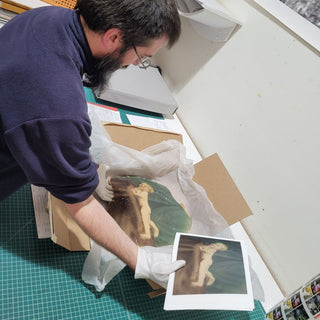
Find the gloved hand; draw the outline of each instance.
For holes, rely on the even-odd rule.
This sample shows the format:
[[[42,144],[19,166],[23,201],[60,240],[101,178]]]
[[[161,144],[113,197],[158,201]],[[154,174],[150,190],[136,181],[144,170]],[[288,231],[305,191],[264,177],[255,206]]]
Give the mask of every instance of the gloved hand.
[[[107,201],[111,201],[113,197],[113,193],[112,186],[109,184],[107,172],[110,170],[110,167],[104,164],[100,164],[97,170],[98,175],[99,179],[99,183],[96,189],[96,191],[98,195],[102,200]]]
[[[149,279],[155,282],[164,288],[167,288],[167,284],[169,277],[169,275],[185,265],[186,262],[183,260],[179,260],[171,263],[172,251],[172,246],[166,246],[158,247],[146,246],[144,247],[138,248],[138,255],[136,267],[135,272],[135,279]]]

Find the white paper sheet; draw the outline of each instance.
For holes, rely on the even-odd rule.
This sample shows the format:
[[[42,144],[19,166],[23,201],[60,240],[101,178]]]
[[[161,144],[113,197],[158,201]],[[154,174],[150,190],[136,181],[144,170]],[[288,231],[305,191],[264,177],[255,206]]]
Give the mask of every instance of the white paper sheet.
[[[32,195],[35,214],[36,222],[38,237],[40,239],[51,238],[50,218],[49,214],[47,210],[48,195],[48,191],[44,188],[31,185]]]
[[[118,123],[122,123],[119,111],[115,108],[92,103],[87,103],[88,107],[88,111],[93,110],[94,110],[95,114],[99,117],[100,121],[105,121]]]
[[[236,240],[213,237],[206,237],[199,235],[194,235],[181,233],[177,233],[174,244],[172,261],[183,259],[186,261],[186,265],[175,273],[170,275],[169,279],[164,308],[166,310],[185,310],[189,309],[220,310],[240,310],[245,311],[253,310],[254,306],[254,302],[251,282],[249,272],[248,258],[246,248],[242,240]]]
[[[2,28],[8,20],[4,18],[1,17],[1,14],[0,16],[0,28]],[[1,13],[1,12],[0,10],[0,15]]]

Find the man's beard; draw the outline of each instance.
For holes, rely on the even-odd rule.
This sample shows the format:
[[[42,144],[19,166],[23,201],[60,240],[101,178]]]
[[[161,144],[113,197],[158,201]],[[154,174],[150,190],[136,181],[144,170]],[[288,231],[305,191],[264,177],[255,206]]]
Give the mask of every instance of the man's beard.
[[[115,71],[122,68],[124,69],[128,66],[122,66],[122,59],[125,53],[125,52],[122,48],[121,52],[117,51],[104,57],[103,59],[96,60],[96,64],[94,65],[93,69],[90,73],[85,75],[84,84],[86,86],[92,88],[95,92],[99,93],[107,86],[111,76]]]

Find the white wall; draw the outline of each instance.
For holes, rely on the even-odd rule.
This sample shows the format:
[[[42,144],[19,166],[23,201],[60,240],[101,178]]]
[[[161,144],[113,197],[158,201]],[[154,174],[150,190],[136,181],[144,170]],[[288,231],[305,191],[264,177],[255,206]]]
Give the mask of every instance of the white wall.
[[[203,157],[206,157],[213,153],[218,153],[252,210],[253,215],[242,222],[285,293],[289,294],[320,272],[319,246],[320,210],[320,125],[320,63],[319,54],[251,0],[221,0],[220,2],[239,20],[244,23],[225,44],[212,43],[198,36],[187,21],[183,19],[183,31],[181,39],[170,51],[164,50],[157,55],[156,59],[162,68],[166,80],[172,90],[179,105],[178,115],[193,139]]]

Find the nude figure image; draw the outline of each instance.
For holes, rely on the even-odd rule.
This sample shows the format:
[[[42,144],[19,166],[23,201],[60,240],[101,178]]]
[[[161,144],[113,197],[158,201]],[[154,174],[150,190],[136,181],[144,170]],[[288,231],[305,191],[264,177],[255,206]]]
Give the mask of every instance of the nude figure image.
[[[144,183],[140,183],[138,187],[132,187],[130,190],[134,196],[135,196],[140,207],[140,212],[142,220],[144,230],[145,231],[139,235],[143,239],[151,239],[151,228],[153,231],[153,235],[155,238],[159,236],[159,230],[155,224],[151,219],[151,209],[148,202],[148,197],[149,193],[153,193],[154,189],[148,184],[143,182]]]
[[[185,210],[174,198],[169,189],[165,186],[148,179],[143,178],[136,176],[116,176],[109,179],[113,193],[112,201],[105,202],[106,209],[119,225],[135,243],[141,246],[159,246],[170,245],[173,243],[176,232],[188,232],[191,225],[191,217],[187,214]]]
[[[213,263],[213,255],[218,251],[224,251],[228,249],[226,245],[222,243],[213,243],[209,245],[205,245],[201,243],[196,246],[194,250],[194,269],[191,276],[191,287],[201,287],[205,285],[208,286],[212,285],[214,283],[215,279],[211,272],[208,270]]]

